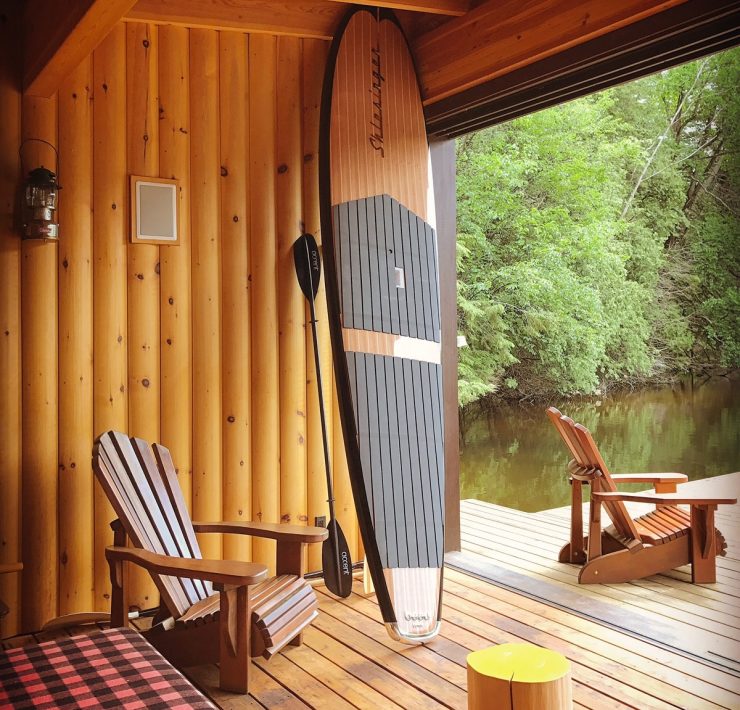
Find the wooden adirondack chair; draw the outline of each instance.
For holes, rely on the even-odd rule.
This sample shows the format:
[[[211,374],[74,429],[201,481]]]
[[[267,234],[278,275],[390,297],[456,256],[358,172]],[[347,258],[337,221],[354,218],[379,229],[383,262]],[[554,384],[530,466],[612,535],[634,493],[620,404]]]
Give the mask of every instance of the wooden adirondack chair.
[[[571,540],[560,550],[559,561],[584,564],[579,576],[579,583],[609,583],[624,582],[645,577],[690,563],[692,567],[692,582],[704,584],[716,582],[716,555],[725,555],[726,541],[714,524],[714,512],[719,504],[735,504],[736,499],[683,496],[676,492],[678,484],[688,479],[684,474],[670,473],[610,474],[589,431],[551,406],[546,412],[574,458],[568,464],[572,489]],[[583,536],[582,504],[582,484],[591,485],[591,497],[587,538]],[[616,483],[652,483],[656,493],[617,493]],[[626,501],[653,503],[657,506],[654,510],[633,520],[625,505]],[[602,504],[606,509],[612,525],[602,530],[601,521]],[[690,513],[677,506],[690,505]]]
[[[112,580],[111,625],[124,627],[129,622],[125,600],[123,562],[133,562],[149,571],[160,593],[160,609],[153,626],[144,636],[174,665],[180,667],[216,662],[220,663],[220,688],[235,692],[248,693],[250,656],[261,655],[268,659],[288,643],[299,644],[301,631],[316,617],[318,605],[315,593],[303,576],[304,545],[325,540],[328,533],[322,528],[246,522],[193,523],[188,514],[169,451],[164,447],[111,431],[99,436],[93,448],[93,468],[119,518],[112,523],[115,545],[106,549]],[[277,540],[277,576],[268,580],[266,566],[255,563],[202,559],[195,532],[253,535]],[[127,537],[135,547],[126,547]]]

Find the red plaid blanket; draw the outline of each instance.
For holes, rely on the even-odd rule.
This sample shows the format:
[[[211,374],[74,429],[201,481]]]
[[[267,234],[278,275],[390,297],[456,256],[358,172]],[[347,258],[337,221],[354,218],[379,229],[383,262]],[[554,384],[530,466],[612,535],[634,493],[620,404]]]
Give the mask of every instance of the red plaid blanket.
[[[216,708],[174,668],[136,631],[124,629],[111,629],[91,636],[79,636],[0,652],[0,708],[116,708],[158,710]]]

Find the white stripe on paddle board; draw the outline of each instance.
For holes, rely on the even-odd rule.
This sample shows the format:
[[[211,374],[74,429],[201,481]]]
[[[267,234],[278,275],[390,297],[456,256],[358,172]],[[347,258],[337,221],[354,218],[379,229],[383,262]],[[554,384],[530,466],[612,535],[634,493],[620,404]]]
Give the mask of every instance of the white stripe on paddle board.
[[[441,344],[437,342],[404,336],[367,330],[343,328],[342,335],[345,352],[357,352],[378,355],[392,356],[437,364],[441,364]]]

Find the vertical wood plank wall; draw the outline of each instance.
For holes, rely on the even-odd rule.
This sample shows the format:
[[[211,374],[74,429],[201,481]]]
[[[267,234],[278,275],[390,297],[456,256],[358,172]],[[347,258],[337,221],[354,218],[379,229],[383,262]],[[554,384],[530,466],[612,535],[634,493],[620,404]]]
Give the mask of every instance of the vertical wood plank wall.
[[[315,369],[306,305],[293,274],[292,244],[304,227],[319,238],[317,155],[320,91],[328,45],[323,41],[133,23],[120,24],[62,85],[55,100],[21,99],[10,21],[0,29],[0,349],[0,561],[24,561],[20,584],[11,574],[0,579],[0,596],[15,610],[1,622],[0,636],[36,628],[58,614],[109,607],[109,581],[102,550],[112,542],[110,507],[92,477],[89,458],[94,437],[111,427],[170,446],[186,498],[197,518],[307,522],[327,512]],[[18,147],[22,136],[49,139],[60,151],[60,243],[21,242],[12,222],[19,180]],[[180,182],[180,246],[170,247],[129,244],[129,175],[176,177]],[[357,529],[333,393],[330,352],[322,290],[319,297],[319,341],[339,516],[355,557],[359,554]],[[201,541],[206,554],[274,563],[274,543],[219,539],[211,535]],[[159,601],[146,576],[133,576],[129,604],[149,608]],[[54,153],[39,143],[24,147],[23,169],[54,163]],[[321,566],[318,549],[308,558],[311,570]]]
[[[93,357],[93,435],[112,429],[121,431],[128,428],[127,226],[126,111],[126,34],[124,25],[118,25],[96,50],[93,59]],[[94,608],[102,611],[109,607],[108,566],[104,557],[101,541],[110,539],[110,522],[116,516],[101,486],[94,485]]]
[[[21,559],[20,523],[22,458],[21,449],[21,284],[21,249],[15,223],[16,192],[20,177],[20,163],[18,153],[21,137],[21,96],[17,89],[20,82],[20,66],[14,62],[20,51],[20,5],[14,3],[0,23],[0,423],[0,546],[0,563],[15,563]],[[10,612],[0,623],[0,636],[4,629],[16,630],[19,626],[20,574],[6,574],[0,576],[0,597],[8,605]]]

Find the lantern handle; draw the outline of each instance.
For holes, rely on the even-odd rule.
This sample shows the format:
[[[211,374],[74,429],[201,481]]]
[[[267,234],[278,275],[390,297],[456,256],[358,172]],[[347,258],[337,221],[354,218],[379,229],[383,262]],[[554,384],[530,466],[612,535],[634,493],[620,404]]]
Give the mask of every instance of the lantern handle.
[[[18,152],[19,158],[21,162],[21,168],[23,171],[23,165],[22,150],[25,145],[30,142],[40,142],[45,144],[53,150],[55,154],[55,158],[56,166],[55,164],[57,180],[59,177],[59,156],[58,149],[50,142],[44,139],[34,138],[27,138],[22,141],[19,147]]]

